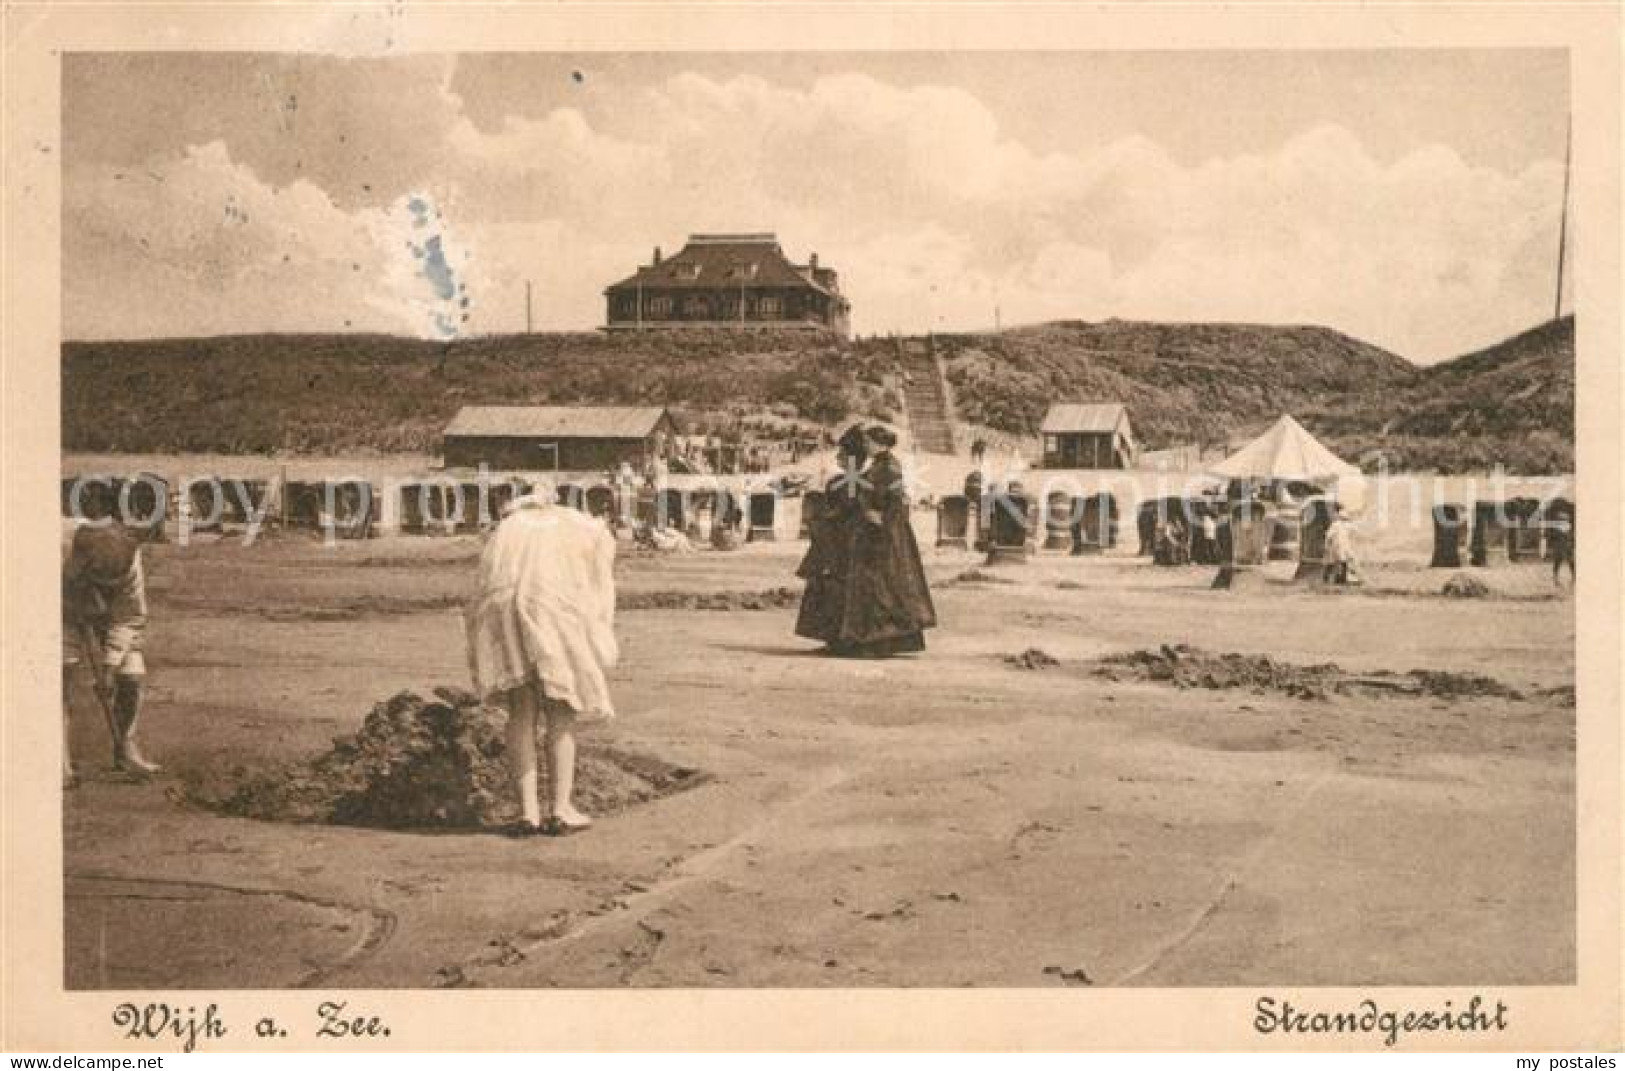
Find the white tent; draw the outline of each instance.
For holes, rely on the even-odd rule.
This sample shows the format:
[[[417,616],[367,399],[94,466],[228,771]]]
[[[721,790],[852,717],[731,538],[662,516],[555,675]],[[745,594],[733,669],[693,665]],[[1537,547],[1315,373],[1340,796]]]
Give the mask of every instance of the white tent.
[[[1333,453],[1289,415],[1283,415],[1263,434],[1212,468],[1213,475],[1240,480],[1287,480],[1314,483],[1333,491],[1352,508],[1357,508],[1363,498],[1364,485],[1361,470]]]

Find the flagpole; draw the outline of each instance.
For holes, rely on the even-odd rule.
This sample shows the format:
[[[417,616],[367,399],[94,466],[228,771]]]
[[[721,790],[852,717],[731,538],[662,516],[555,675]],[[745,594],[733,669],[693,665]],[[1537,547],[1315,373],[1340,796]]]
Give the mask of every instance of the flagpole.
[[[1572,115],[1569,122],[1566,138],[1563,195],[1560,220],[1560,229],[1557,268],[1557,280],[1554,319],[1560,318],[1562,314],[1562,305],[1566,240],[1567,215],[1569,198],[1572,143]]]

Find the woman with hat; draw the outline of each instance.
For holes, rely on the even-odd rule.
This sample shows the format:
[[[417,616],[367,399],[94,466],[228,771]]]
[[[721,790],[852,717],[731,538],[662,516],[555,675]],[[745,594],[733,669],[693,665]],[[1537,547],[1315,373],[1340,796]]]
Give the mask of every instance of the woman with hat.
[[[806,581],[795,627],[796,635],[824,642],[829,653],[845,653],[840,634],[853,548],[862,510],[858,503],[859,480],[869,451],[862,425],[853,425],[839,439],[836,448],[836,472],[826,482],[817,512],[809,520],[810,546],[795,574]]]
[[[902,469],[892,452],[898,438],[890,428],[876,423],[864,430],[870,462],[858,482],[855,499],[856,519],[848,578],[845,587],[837,645],[839,651],[861,657],[881,657],[924,650],[924,630],[936,626],[935,612],[910,519],[910,507]]]

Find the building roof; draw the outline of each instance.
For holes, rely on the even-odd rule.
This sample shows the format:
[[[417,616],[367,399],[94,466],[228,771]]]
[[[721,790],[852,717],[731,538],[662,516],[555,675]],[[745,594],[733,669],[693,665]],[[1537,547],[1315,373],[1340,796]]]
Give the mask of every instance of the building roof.
[[[443,432],[445,437],[494,437],[640,439],[647,438],[669,414],[663,407],[561,406],[464,406]]]
[[[1284,415],[1262,435],[1210,470],[1216,475],[1239,479],[1284,479],[1312,481],[1342,476],[1358,476],[1360,469],[1335,455],[1289,415]]]
[[[1127,424],[1126,407],[1120,403],[1102,403],[1088,404],[1064,403],[1052,405],[1047,412],[1041,426],[1041,433],[1047,434],[1068,433],[1112,433]]]
[[[804,287],[837,297],[836,272],[812,265],[795,265],[786,257],[772,233],[747,234],[692,235],[681,251],[656,263],[640,267],[635,274],[606,288],[610,291],[637,286],[667,289],[744,289]]]

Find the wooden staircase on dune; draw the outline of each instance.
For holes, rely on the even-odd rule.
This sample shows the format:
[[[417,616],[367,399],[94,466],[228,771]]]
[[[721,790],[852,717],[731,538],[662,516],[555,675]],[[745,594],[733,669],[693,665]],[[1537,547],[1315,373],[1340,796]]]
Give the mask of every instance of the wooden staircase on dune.
[[[951,406],[931,342],[927,339],[899,339],[898,353],[899,377],[908,425],[916,450],[927,453],[954,454],[956,447]]]

